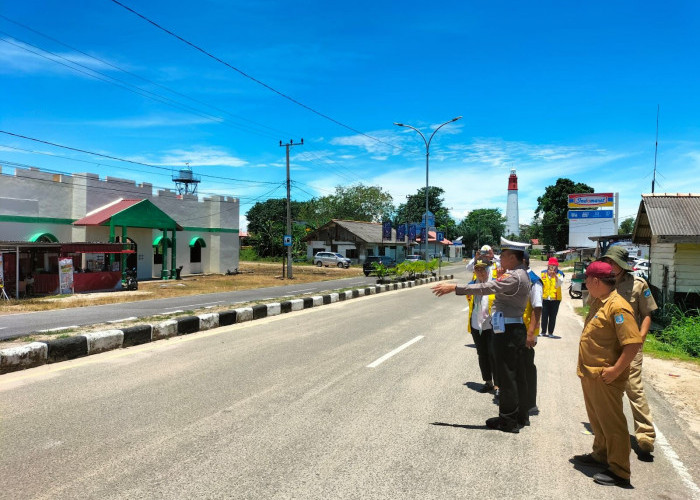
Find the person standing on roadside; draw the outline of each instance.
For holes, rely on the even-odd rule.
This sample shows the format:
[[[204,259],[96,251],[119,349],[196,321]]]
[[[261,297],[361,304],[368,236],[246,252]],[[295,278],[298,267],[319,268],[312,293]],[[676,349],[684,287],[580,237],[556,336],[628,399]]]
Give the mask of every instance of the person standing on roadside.
[[[592,299],[580,339],[577,372],[581,382],[585,405],[591,427],[594,435],[593,448],[591,453],[574,456],[570,461],[575,464],[606,469],[593,475],[594,482],[604,485],[630,486],[630,442],[626,419],[623,412],[622,397],[629,374],[629,366],[642,344],[642,339],[630,304],[615,291],[615,278],[611,264],[595,260],[585,271],[587,288]]]
[[[523,261],[523,253],[528,245],[511,241],[501,238],[501,263],[503,272],[497,280],[480,283],[461,285],[450,283],[440,283],[432,287],[433,293],[439,297],[453,292],[459,295],[495,295],[492,311],[493,340],[499,386],[499,416],[487,419],[485,424],[490,428],[505,432],[518,433],[520,428],[529,423],[527,401],[527,387],[525,373],[525,355],[527,331],[524,325],[523,318],[531,286]]]
[[[543,285],[539,276],[530,269],[530,260],[529,253],[526,251],[524,255],[524,263],[531,282],[531,287],[527,304],[523,317],[524,323],[527,330],[525,358],[525,373],[527,385],[528,401],[527,405],[529,414],[534,415],[539,414],[539,410],[536,404],[537,396],[537,369],[535,363],[535,348],[537,344],[537,338],[540,333],[540,324],[542,312],[542,305]]]
[[[601,260],[611,264],[616,280],[616,290],[631,306],[644,343],[651,325],[651,314],[658,308],[647,283],[643,278],[632,275],[628,262],[629,254],[623,247],[611,245]],[[656,435],[648,403],[645,394],[642,378],[643,350],[641,347],[630,366],[630,374],[625,389],[630,405],[635,426],[635,434],[639,449],[643,454],[648,455],[654,450],[654,444]]]
[[[561,288],[564,281],[564,273],[558,270],[559,263],[556,257],[551,257],[548,261],[548,265],[547,270],[543,271],[540,276],[543,284],[542,317],[541,327],[542,329],[542,335],[546,336],[553,337],[556,323],[556,319],[562,298]]]
[[[484,295],[480,296],[466,295],[469,307],[467,330],[472,334],[477,352],[479,366],[484,384],[479,392],[486,393],[496,390],[498,386],[498,380],[492,342],[493,330],[491,322],[491,312],[495,295]],[[476,280],[472,280],[469,284],[488,282],[491,262],[483,255],[474,262],[474,271],[476,275]]]
[[[485,258],[492,263],[488,279],[489,281],[497,278],[497,269],[500,264],[500,258],[494,254],[492,247],[488,245],[483,245],[480,250],[477,250],[474,257],[469,262],[466,266],[467,272],[468,274],[472,274],[474,281],[477,277],[474,275],[475,261],[481,258]]]

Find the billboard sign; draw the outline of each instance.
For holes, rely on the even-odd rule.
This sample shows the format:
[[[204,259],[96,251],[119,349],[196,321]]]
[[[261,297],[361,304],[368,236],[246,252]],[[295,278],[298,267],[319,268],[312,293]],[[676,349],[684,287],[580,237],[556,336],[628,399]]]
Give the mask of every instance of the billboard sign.
[[[614,206],[614,197],[613,193],[589,193],[585,194],[568,194],[568,208],[585,208],[606,207],[610,207]]]
[[[591,219],[613,219],[613,210],[568,210],[568,220]]]

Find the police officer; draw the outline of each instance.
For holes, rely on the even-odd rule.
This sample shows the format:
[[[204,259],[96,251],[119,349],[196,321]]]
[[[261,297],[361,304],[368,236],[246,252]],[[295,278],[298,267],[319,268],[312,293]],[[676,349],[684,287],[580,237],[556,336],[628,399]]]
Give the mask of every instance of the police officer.
[[[573,456],[572,462],[579,465],[604,468],[603,472],[596,473],[593,478],[597,484],[628,486],[630,477],[630,442],[622,404],[622,397],[629,374],[629,366],[643,342],[631,306],[615,290],[615,278],[610,264],[597,260],[586,268],[586,285],[592,299],[580,340],[577,373],[580,379],[587,413],[594,436],[592,453]]]
[[[496,361],[500,393],[499,400],[499,416],[488,419],[485,424],[490,428],[505,432],[518,433],[520,428],[528,423],[528,398],[525,371],[526,361],[525,354],[527,333],[523,320],[523,316],[531,287],[530,280],[523,263],[523,255],[527,244],[514,242],[501,238],[501,265],[504,272],[497,280],[466,285],[442,283],[436,285],[431,289],[435,295],[440,296],[453,292],[459,295],[495,295],[492,310],[493,341]]]
[[[610,263],[616,278],[616,290],[632,307],[638,327],[642,336],[643,343],[651,325],[651,314],[658,308],[647,283],[643,278],[634,276],[630,273],[631,269],[627,262],[629,257],[628,251],[620,246],[611,246],[601,260]],[[642,379],[643,349],[640,348],[630,366],[630,373],[625,391],[629,400],[634,422],[636,439],[641,453],[647,455],[654,451],[655,432],[650,410],[645,394]]]
[[[525,357],[525,371],[528,395],[528,402],[527,406],[530,414],[539,414],[539,410],[536,404],[537,394],[537,369],[535,363],[535,348],[540,331],[540,322],[542,314],[542,306],[543,286],[542,281],[537,274],[530,269],[530,262],[529,253],[526,251],[524,255],[524,263],[531,282],[531,287],[525,311],[523,315],[524,324],[527,330]]]

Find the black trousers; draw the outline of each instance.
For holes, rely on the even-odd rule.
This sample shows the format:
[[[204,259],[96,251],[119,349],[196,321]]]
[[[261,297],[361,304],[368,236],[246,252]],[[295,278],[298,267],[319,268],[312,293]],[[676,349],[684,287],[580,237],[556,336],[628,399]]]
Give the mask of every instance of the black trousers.
[[[525,366],[525,374],[527,389],[526,407],[528,411],[536,406],[537,392],[537,369],[535,363],[535,348],[526,348],[524,352]]]
[[[556,319],[561,301],[544,299],[543,301],[541,324],[541,332],[543,333],[553,334],[555,329]]]
[[[528,395],[526,375],[526,329],[524,324],[506,324],[504,333],[494,333],[493,338],[500,392],[499,399],[499,416],[505,421],[505,425],[512,426],[525,422],[528,418]]]
[[[494,385],[498,386],[497,382],[498,378],[495,372],[495,359],[494,350],[492,342],[493,330],[491,329],[481,331],[481,333],[473,327],[471,331],[476,346],[478,361],[482,377],[485,382],[489,382],[493,381]]]

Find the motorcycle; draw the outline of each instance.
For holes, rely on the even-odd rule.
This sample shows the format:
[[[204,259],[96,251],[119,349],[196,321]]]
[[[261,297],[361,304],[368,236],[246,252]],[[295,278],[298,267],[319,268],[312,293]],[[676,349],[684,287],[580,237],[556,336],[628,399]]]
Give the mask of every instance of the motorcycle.
[[[138,290],[138,284],[136,268],[127,269],[125,274],[126,274],[125,278],[122,283],[123,288],[127,290]]]

